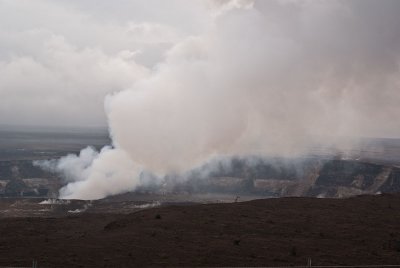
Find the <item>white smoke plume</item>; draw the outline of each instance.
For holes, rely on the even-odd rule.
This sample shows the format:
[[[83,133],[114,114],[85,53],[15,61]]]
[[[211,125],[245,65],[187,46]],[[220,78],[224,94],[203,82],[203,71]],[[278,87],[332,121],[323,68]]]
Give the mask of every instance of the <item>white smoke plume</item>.
[[[94,148],[89,147],[82,150],[78,156],[70,154],[58,160],[46,161],[35,161],[34,163],[49,171],[60,173],[68,184],[60,189],[60,197],[71,199],[98,199],[106,196],[128,191],[135,189],[140,183],[140,168],[137,164],[133,162],[128,154],[122,150],[105,147],[99,152],[96,152]]]
[[[204,33],[189,37],[177,43],[168,51],[165,61],[157,65],[149,76],[136,82],[133,87],[106,97],[106,108],[113,147],[108,147],[97,153],[89,149],[83,150],[79,156],[68,156],[60,160],[57,165],[70,182],[60,192],[61,198],[74,198],[91,199],[133,190],[141,184],[140,171],[147,170],[159,175],[175,172],[183,172],[215,156],[228,155],[292,155],[304,151],[311,142],[337,143],[340,137],[356,136],[394,137],[400,136],[399,119],[400,110],[399,77],[400,31],[400,1],[383,0],[315,1],[268,1],[220,1],[212,8],[216,14]]]

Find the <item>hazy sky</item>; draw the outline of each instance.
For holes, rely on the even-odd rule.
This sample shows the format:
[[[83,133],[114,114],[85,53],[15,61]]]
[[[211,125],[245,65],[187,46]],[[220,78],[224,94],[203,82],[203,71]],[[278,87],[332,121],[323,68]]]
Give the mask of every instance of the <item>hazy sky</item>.
[[[260,121],[282,131],[298,131],[290,125],[314,126],[316,134],[327,134],[320,130],[333,123],[342,129],[339,134],[400,137],[399,108],[400,1],[392,0],[325,1],[267,0],[263,1],[129,0],[0,0],[0,124],[37,125],[105,125],[104,96],[127,89],[144,88],[138,84],[145,84],[159,76],[165,60],[174,61],[178,53],[190,61],[192,51],[187,44],[192,40],[202,40],[191,42],[198,47],[201,42],[209,47],[201,47],[212,61],[205,63],[214,76],[221,75],[221,79],[202,79],[202,74],[178,71],[180,75],[194,75],[194,79],[187,83],[188,101],[198,100],[198,96],[192,95],[195,88],[214,87],[218,82],[223,89],[205,97],[216,100],[239,98],[254,104],[257,119],[241,118],[240,122],[264,119]],[[134,100],[135,109],[125,114],[132,125],[141,120],[139,114],[146,106]],[[157,93],[153,100],[159,105],[166,103],[173,92],[159,89],[162,85],[156,84]],[[176,80],[176,73],[161,72],[161,76],[168,75]],[[348,126],[359,126],[356,132]],[[282,126],[274,119],[281,118]],[[315,113],[322,116],[314,118]],[[298,112],[303,106],[305,111]]]
[[[104,109],[104,98],[106,94],[131,87],[138,78],[148,75],[156,63],[163,60],[165,52],[175,43],[187,36],[201,33],[209,20],[210,3],[204,2],[180,0],[148,0],[144,1],[128,0],[109,1],[105,0],[0,0],[0,124],[38,125],[106,125]]]

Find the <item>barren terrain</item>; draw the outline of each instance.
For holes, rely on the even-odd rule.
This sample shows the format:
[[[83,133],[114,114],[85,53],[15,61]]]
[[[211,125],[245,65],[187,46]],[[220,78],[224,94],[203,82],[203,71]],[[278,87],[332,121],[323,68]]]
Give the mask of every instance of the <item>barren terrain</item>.
[[[88,213],[57,217],[18,217],[4,218],[0,220],[0,266],[29,266],[34,258],[40,267],[117,267],[152,266],[269,266],[304,265],[310,257],[314,265],[389,264],[400,264],[400,195],[385,194],[376,196],[362,196],[344,199],[288,198],[268,199],[226,204],[174,205],[136,211],[130,214]]]
[[[33,260],[37,261],[39,267],[124,267],[157,266],[274,266],[305,265],[310,257],[314,265],[366,265],[400,264],[400,194],[395,193],[400,190],[400,140],[377,140],[369,142],[356,150],[326,156],[327,149],[319,148],[314,155],[301,159],[275,159],[251,161],[233,158],[228,169],[221,164],[210,170],[208,177],[199,177],[196,169],[181,183],[174,183],[178,178],[170,177],[162,188],[141,188],[134,192],[109,197],[99,200],[62,200],[56,199],[59,188],[65,183],[60,175],[44,171],[33,164],[32,160],[57,158],[69,153],[76,153],[87,144],[99,148],[108,143],[107,134],[83,133],[12,132],[7,130],[0,133],[0,266],[31,266]],[[265,199],[267,197],[286,197]]]

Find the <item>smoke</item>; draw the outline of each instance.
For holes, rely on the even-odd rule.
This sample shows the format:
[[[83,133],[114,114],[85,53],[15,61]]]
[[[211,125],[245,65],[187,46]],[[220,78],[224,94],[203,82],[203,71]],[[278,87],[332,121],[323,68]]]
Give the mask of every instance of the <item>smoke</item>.
[[[377,136],[390,137],[400,136],[397,120],[400,113],[399,75],[400,29],[400,1],[379,1],[360,0],[348,1],[277,1],[236,1],[227,8],[227,1],[219,1],[212,8],[219,8],[205,33],[178,41],[167,53],[164,62],[158,64],[149,76],[136,82],[133,87],[107,97],[105,104],[113,146],[105,148],[98,153],[86,148],[79,156],[67,156],[56,164],[70,182],[60,192],[61,198],[76,198],[91,199],[132,190],[141,185],[140,173],[145,169],[161,177],[169,173],[181,173],[199,165],[210,158],[231,155],[292,156],[304,152],[315,142],[340,145],[341,137]]]

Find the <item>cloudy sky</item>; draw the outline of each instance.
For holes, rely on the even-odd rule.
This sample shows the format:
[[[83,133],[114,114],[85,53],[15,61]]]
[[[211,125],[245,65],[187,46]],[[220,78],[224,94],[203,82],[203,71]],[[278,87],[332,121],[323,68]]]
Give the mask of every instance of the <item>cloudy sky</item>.
[[[104,109],[104,98],[106,94],[116,92],[130,87],[139,79],[149,74],[156,64],[164,59],[164,54],[173,45],[188,36],[201,33],[209,20],[211,4],[206,2],[175,0],[168,1],[158,0],[141,1],[131,0],[108,1],[104,0],[61,0],[57,1],[47,0],[0,0],[0,124],[35,125],[88,125],[97,126],[106,125]]]
[[[206,126],[202,126],[220,132],[244,130],[249,135],[264,135],[264,130],[256,130],[248,125],[270,125],[269,132],[279,133],[302,132],[308,127],[318,134],[337,133],[341,135],[353,135],[400,137],[399,108],[400,1],[392,0],[309,1],[285,0],[256,1],[248,0],[168,0],[56,0],[0,0],[0,124],[27,125],[106,126],[108,117],[112,124],[120,119],[125,123],[137,124],[147,133],[145,121],[158,121],[161,116],[152,114],[147,118],[138,115],[156,105],[162,106],[169,102],[177,108],[175,112],[184,113],[196,105],[195,116],[199,115],[198,110],[209,106],[210,114],[200,116],[202,120],[218,125],[231,119],[230,114],[241,114],[237,124],[228,124],[222,129]],[[131,94],[146,89],[150,86],[157,89],[153,97],[149,92],[142,102]],[[191,122],[194,117],[178,115],[172,125],[181,132],[181,124]],[[119,115],[116,106],[123,107],[119,100],[125,97],[133,100],[125,105],[136,107]],[[105,95],[121,92],[110,104],[107,116],[104,107]],[[177,89],[171,92],[171,81],[182,79],[187,90]],[[227,99],[236,99],[230,108],[221,111],[215,108],[223,106]],[[205,55],[201,60],[205,64],[195,71],[198,53]],[[187,98],[190,108],[183,105],[174,94]],[[156,80],[167,84],[168,89],[163,90],[161,84],[152,84]],[[197,92],[205,92],[204,87],[210,91],[199,97]],[[176,63],[183,60],[189,64],[182,66]],[[245,102],[254,108],[243,108]],[[119,134],[117,124],[114,133]]]

